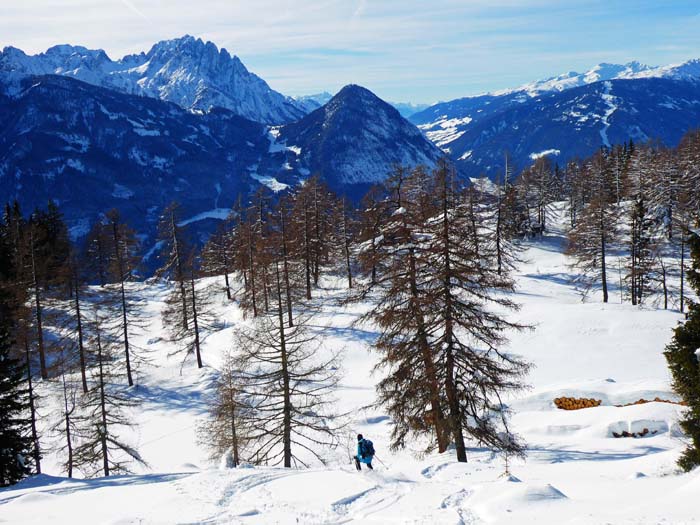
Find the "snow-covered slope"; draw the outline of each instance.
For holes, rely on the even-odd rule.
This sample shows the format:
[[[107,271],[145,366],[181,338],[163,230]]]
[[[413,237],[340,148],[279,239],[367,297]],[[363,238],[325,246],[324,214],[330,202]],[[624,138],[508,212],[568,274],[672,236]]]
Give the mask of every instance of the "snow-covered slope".
[[[634,61],[624,64],[601,63],[582,73],[572,71],[553,77],[528,83],[514,89],[510,89],[493,92],[494,95],[510,94],[516,92],[523,92],[532,97],[551,91],[561,91],[597,82],[616,79],[645,78],[664,78],[670,75],[670,71],[665,71],[661,68],[656,68]],[[674,69],[681,66],[668,66],[668,68]]]
[[[271,128],[219,108],[199,114],[160,100],[126,94],[65,77],[52,75],[25,77],[19,85],[20,91],[13,97],[3,96],[0,78],[0,204],[17,199],[25,212],[44,205],[50,199],[58,201],[75,238],[82,237],[96,218],[111,208],[119,208],[125,220],[142,234],[147,247],[152,244],[160,211],[172,201],[177,200],[199,239],[212,230],[212,219],[223,218],[240,194],[244,198],[262,184],[277,192],[300,182],[313,173],[321,173],[334,190],[360,200],[368,183],[383,180],[394,162],[431,165],[442,154],[394,109],[366,90],[356,86],[344,90],[328,104],[294,125]]]
[[[326,104],[297,122],[281,127],[278,139],[298,151],[295,161],[310,172],[323,174],[331,185],[364,186],[383,180],[395,163],[411,166],[422,164],[432,167],[443,154],[424,138],[417,128],[401,116],[397,110],[366,89],[354,84],[345,87]]]
[[[681,64],[654,68],[634,62],[622,65],[600,64],[585,73],[571,72],[511,89],[439,103],[409,117],[431,141],[448,153],[463,170],[475,176],[484,173],[494,176],[502,172],[504,152],[508,151],[517,169],[526,167],[533,156],[547,150],[558,151],[556,161],[562,164],[572,158],[588,156],[600,147],[632,140],[636,142],[658,139],[669,146],[674,146],[685,132],[696,127],[700,121],[700,59]],[[613,94],[607,94],[608,85]]]
[[[0,202],[18,201],[25,213],[44,205],[50,199],[58,202],[75,238],[85,235],[94,220],[111,208],[119,208],[125,220],[143,236],[147,247],[152,244],[160,211],[174,200],[181,201],[185,220],[217,209],[230,209],[239,194],[246,194],[251,186],[259,187],[252,175],[260,173],[250,169],[263,157],[279,171],[285,160],[281,155],[269,152],[268,127],[220,109],[203,114],[193,114],[173,104],[150,98],[123,94],[62,76],[27,77],[20,95],[11,99],[0,97]],[[192,225],[199,234],[206,220]]]
[[[0,53],[0,75],[22,76],[54,74],[69,76],[96,85],[132,94],[136,94],[173,102],[186,109],[207,111],[213,107],[223,107],[251,120],[271,124],[279,124],[295,120],[307,113],[295,101],[271,89],[263,79],[248,71],[237,56],[231,56],[226,49],[219,50],[215,44],[188,36],[177,39],[162,41],[154,45],[148,53],[126,56],[116,61],[111,60],[103,50],[90,50],[80,46],[62,45],[53,47],[41,54],[30,56],[18,49],[9,46]]]
[[[341,279],[325,280],[315,329],[322,338],[321,351],[344,349],[344,377],[337,393],[339,409],[353,414],[346,444],[327,453],[331,463],[306,469],[254,468],[219,470],[196,441],[196,429],[206,412],[209,383],[224,353],[232,344],[232,327],[245,321],[236,304],[218,304],[219,330],[208,336],[203,351],[206,367],[201,373],[189,363],[181,372],[181,356],[171,355],[172,347],[163,340],[159,312],[163,305],[164,289],[157,285],[134,285],[145,301],[143,311],[150,321],[134,343],[148,351],[151,362],[142,364],[135,393],[144,403],[135,415],[141,426],[131,437],[151,467],[134,475],[88,481],[61,479],[56,456],[46,455],[45,474],[0,492],[0,519],[12,524],[179,523],[293,524],[365,523],[462,524],[676,524],[697,522],[696,496],[700,488],[700,471],[679,475],[673,466],[683,444],[676,423],[680,406],[663,403],[616,407],[643,398],[673,398],[662,350],[682,316],[676,312],[618,304],[618,290],[611,290],[611,302],[603,306],[595,296],[584,302],[570,283],[570,262],[563,254],[562,232],[554,228],[542,241],[529,245],[517,274],[518,292],[514,298],[523,306],[516,319],[536,326],[533,331],[513,335],[510,348],[536,365],[528,379],[533,388],[508,401],[515,412],[513,426],[529,443],[528,460],[511,464],[511,477],[503,477],[503,461],[472,443],[467,464],[457,464],[451,452],[415,458],[411,450],[393,452],[388,449],[390,421],[381,408],[372,405],[379,376],[372,371],[378,357],[367,350],[375,332],[371,325],[352,325],[367,305],[338,306],[344,292]],[[347,459],[356,431],[371,437],[377,450],[376,472],[357,473]],[[552,399],[561,395],[601,398],[602,407],[567,412],[555,408]],[[612,431],[650,429],[646,438],[614,438]],[[566,222],[566,210],[561,205],[556,208],[560,225]],[[46,395],[40,410],[50,414],[52,408]],[[47,384],[38,385],[48,395]]]

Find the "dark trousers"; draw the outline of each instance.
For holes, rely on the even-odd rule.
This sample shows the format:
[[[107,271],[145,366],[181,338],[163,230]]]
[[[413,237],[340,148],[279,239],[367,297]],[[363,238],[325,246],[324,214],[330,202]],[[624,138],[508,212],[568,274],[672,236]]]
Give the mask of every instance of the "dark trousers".
[[[355,464],[356,464],[356,468],[359,472],[361,470],[361,466],[362,462],[360,460],[357,456],[354,456]],[[370,462],[365,464],[367,465],[367,467],[371,470],[373,470],[373,467],[370,460]]]

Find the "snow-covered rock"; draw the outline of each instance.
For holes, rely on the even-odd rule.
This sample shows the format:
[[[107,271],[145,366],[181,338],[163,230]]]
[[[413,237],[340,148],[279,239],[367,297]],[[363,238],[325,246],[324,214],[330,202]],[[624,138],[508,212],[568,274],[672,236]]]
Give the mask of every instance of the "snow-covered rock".
[[[137,94],[176,103],[185,109],[207,111],[214,107],[223,107],[251,120],[272,124],[288,122],[298,119],[309,111],[292,99],[272,90],[264,80],[247,70],[238,57],[223,49],[219,50],[215,44],[188,35],[181,38],[158,42],[146,53],[130,55],[114,61],[102,50],[90,50],[80,46],[62,45],[52,47],[44,53],[30,56],[18,49],[9,46],[0,53],[0,75],[8,74],[15,77],[52,74],[68,76],[96,85],[131,94]]]

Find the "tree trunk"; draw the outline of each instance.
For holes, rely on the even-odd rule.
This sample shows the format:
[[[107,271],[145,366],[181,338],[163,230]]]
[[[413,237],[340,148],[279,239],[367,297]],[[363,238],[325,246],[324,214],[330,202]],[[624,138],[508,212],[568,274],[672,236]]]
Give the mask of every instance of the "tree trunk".
[[[637,221],[633,216],[631,232],[632,239],[631,240],[631,262],[630,275],[631,297],[631,301],[632,305],[637,305],[637,252],[636,250],[638,242]]]
[[[106,283],[105,272],[104,249],[102,239],[103,232],[102,228],[99,228],[96,241],[97,242],[98,258],[98,274],[100,282],[100,286],[104,287]]]
[[[321,243],[322,241],[321,236],[320,213],[318,199],[318,185],[314,185],[314,211],[315,233],[315,237],[314,266],[314,273],[313,277],[315,286],[318,286],[319,281],[320,267]]]
[[[228,373],[228,387],[230,410],[230,417],[232,437],[232,450],[234,467],[238,467],[240,461],[239,456],[239,448],[236,424],[236,402],[234,394],[234,388],[229,370]]]
[[[42,379],[47,379],[48,375],[46,361],[43,333],[43,315],[40,288],[37,273],[35,251],[33,232],[31,234],[31,250],[32,272],[32,282],[34,290],[35,308],[35,315],[37,334],[37,343],[40,360],[40,373]]]
[[[79,359],[81,371],[81,376],[83,392],[87,394],[88,388],[86,374],[86,364],[84,346],[84,342],[82,324],[80,305],[80,299],[79,286],[77,282],[77,276],[74,274],[75,286],[75,297],[74,295],[75,303],[78,336],[79,352]]]
[[[100,401],[101,419],[102,427],[100,433],[100,437],[102,452],[103,466],[104,476],[110,476],[108,449],[107,444],[107,413],[105,389],[104,379],[103,356],[100,331],[98,326],[96,335],[98,352],[99,372],[98,378],[100,391]]]
[[[171,220],[171,231],[176,260],[177,270],[177,274],[176,278],[179,282],[180,289],[182,300],[182,311],[183,329],[188,331],[188,321],[186,292],[184,283],[185,279],[182,261],[182,255],[180,251],[179,241],[177,235],[177,226],[175,222],[174,213],[171,212],[170,218]]]
[[[196,302],[196,293],[195,286],[194,275],[192,275],[190,280],[191,288],[191,292],[192,314],[193,324],[195,339],[195,349],[198,368],[202,368],[203,366],[201,357],[200,342],[200,336],[198,322],[198,318]]]
[[[497,272],[499,276],[502,275],[502,209],[502,199],[500,195],[499,196],[496,220],[496,229],[495,233],[497,262]]]
[[[666,273],[666,267],[664,262],[660,260],[660,263],[662,271],[662,284],[664,296],[664,309],[667,310],[668,308],[668,293]]]
[[[65,376],[65,371],[64,369],[62,378],[63,380],[64,408],[64,418],[66,438],[68,458],[67,463],[67,474],[69,478],[73,478],[73,451],[71,431],[70,420],[70,412],[69,408],[67,386]]]
[[[310,237],[308,221],[308,214],[304,204],[304,247],[305,253],[304,257],[305,261],[306,296],[306,300],[311,300],[311,265],[310,242]]]
[[[441,403],[436,369],[430,347],[428,342],[425,328],[423,314],[419,311],[418,300],[418,295],[414,249],[412,247],[409,251],[410,279],[410,287],[413,305],[412,310],[417,313],[415,317],[417,329],[418,340],[426,371],[426,380],[430,393],[430,400],[433,413],[433,423],[438,444],[438,449],[439,453],[443,453],[446,449],[448,444],[447,436],[445,434],[446,428],[444,412]]]
[[[224,274],[225,282],[225,286],[227,299],[230,301],[232,300],[231,289],[229,279],[229,275],[227,270],[226,269]]]
[[[248,257],[250,280],[250,286],[252,302],[253,314],[254,317],[257,317],[258,313],[257,305],[256,288],[255,281],[254,258],[254,245],[253,247],[254,238],[251,230],[250,234],[249,243]]]
[[[290,380],[288,368],[288,362],[284,321],[283,316],[283,311],[280,272],[278,263],[276,261],[275,265],[276,271],[276,275],[278,311],[278,322],[280,338],[280,347],[282,368],[283,394],[283,442],[284,468],[291,468],[291,424],[292,414],[290,384]]]
[[[603,219],[601,212],[601,223],[600,225],[601,229],[600,233],[601,249],[601,275],[603,294],[603,302],[606,303],[608,302],[608,290],[606,270],[606,240]]]
[[[459,401],[457,394],[454,372],[453,313],[451,278],[450,236],[448,215],[449,211],[449,193],[447,173],[443,185],[443,229],[442,233],[443,251],[442,255],[444,268],[443,285],[444,303],[444,333],[446,377],[446,391],[449,407],[449,421],[456,450],[458,462],[467,462],[466,448],[464,441]]]
[[[352,277],[352,273],[350,257],[350,240],[348,236],[347,229],[347,220],[345,199],[343,196],[342,205],[342,211],[343,221],[342,225],[343,229],[343,235],[344,251],[348,281],[348,287],[350,290],[353,286]]]
[[[123,340],[124,344],[127,376],[129,386],[133,386],[133,381],[130,360],[130,347],[128,333],[127,304],[125,290],[125,280],[124,263],[120,245],[121,245],[119,235],[118,226],[116,222],[112,222],[113,236],[115,256],[117,264],[117,271],[119,272],[120,294],[122,317]],[[179,260],[179,253],[176,247],[176,251]]]
[[[292,303],[290,281],[289,277],[288,258],[287,244],[286,231],[284,217],[284,212],[281,208],[280,213],[280,218],[282,238],[283,269],[287,308],[288,323],[289,327],[293,327],[293,320]]]
[[[28,387],[30,413],[33,448],[33,455],[37,474],[41,474],[41,452],[37,429],[36,420],[37,420],[33,387],[31,367],[29,342],[28,335],[28,331],[26,325],[24,325],[24,340],[26,360],[27,369]]]
[[[684,314],[684,294],[685,266],[684,262],[685,256],[685,238],[686,232],[683,230],[681,230],[681,243],[680,247],[681,249],[680,272],[680,312]]]
[[[263,294],[264,304],[264,309],[266,313],[270,310],[269,303],[269,281],[267,269],[265,264],[263,264],[262,267]]]

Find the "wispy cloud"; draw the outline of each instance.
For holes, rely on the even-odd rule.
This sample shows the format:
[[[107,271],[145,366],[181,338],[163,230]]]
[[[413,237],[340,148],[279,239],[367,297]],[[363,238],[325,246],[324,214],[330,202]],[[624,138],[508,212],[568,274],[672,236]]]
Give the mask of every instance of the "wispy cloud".
[[[654,0],[566,0],[417,0],[102,0],[62,0],[59,10],[54,0],[0,0],[0,45],[14,45],[30,52],[39,52],[56,43],[70,43],[105,49],[113,58],[147,49],[156,41],[191,34],[208,39],[238,55],[251,70],[268,80],[272,87],[288,94],[334,90],[349,82],[366,85],[385,98],[420,101],[454,98],[477,92],[503,88],[573,69],[582,70],[602,61],[623,61],[635,59],[652,64],[682,61],[700,49],[700,34],[697,30],[697,0],[676,0],[667,3]]]
[[[120,0],[127,8],[137,15],[144,19],[148,21],[150,21],[151,20],[130,0]]]
[[[353,17],[356,18],[362,16],[366,8],[366,4],[367,4],[366,0],[359,0],[356,2],[357,6],[353,14]]]

